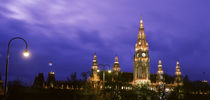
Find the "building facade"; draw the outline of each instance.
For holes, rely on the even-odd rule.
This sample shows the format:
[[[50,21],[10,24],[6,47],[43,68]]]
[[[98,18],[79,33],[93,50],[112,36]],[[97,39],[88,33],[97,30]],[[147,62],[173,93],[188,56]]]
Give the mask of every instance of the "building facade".
[[[162,65],[162,62],[159,58],[158,65],[158,70],[156,74],[155,81],[151,82],[151,80],[150,75],[151,77],[150,68],[150,62],[149,49],[149,45],[146,39],[146,35],[144,30],[143,21],[141,17],[139,31],[135,45],[135,51],[133,59],[133,82],[128,82],[134,86],[134,87],[139,86],[145,85],[156,91],[161,87],[165,87],[163,88],[169,91],[179,85],[183,85],[183,80],[180,68],[179,63],[177,60],[176,67],[176,71],[174,77],[174,82],[168,83],[165,82],[164,73]],[[95,53],[93,62],[92,71],[93,75],[90,77],[90,81],[92,81],[96,82],[101,81],[97,72],[98,68],[96,57],[96,55]],[[119,74],[124,72],[120,71],[120,66],[118,61],[118,57],[116,55],[115,60],[113,66],[113,73],[115,76]]]

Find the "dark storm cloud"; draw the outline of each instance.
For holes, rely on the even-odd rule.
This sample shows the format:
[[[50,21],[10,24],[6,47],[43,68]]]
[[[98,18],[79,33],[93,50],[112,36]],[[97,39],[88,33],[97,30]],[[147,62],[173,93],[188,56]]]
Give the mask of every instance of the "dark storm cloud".
[[[52,60],[57,79],[65,80],[68,75],[73,72],[81,72],[90,70],[94,53],[97,52],[98,63],[107,63],[112,65],[114,60],[114,56],[118,55],[121,66],[123,71],[128,71],[132,72],[132,66],[135,42],[137,41],[137,37],[139,25],[140,16],[143,16],[145,31],[150,48],[151,68],[150,67],[152,73],[156,73],[158,59],[161,58],[164,66],[164,72],[174,75],[176,60],[179,60],[183,74],[189,74],[191,79],[201,79],[203,71],[209,70],[209,66],[210,64],[208,60],[210,56],[209,49],[209,38],[210,14],[208,13],[209,7],[209,1],[193,1],[189,0],[181,1],[143,1],[135,0],[131,1],[121,0],[113,1],[109,0],[105,1],[91,0],[82,1],[74,0],[55,0],[52,2],[49,0],[40,1],[32,0],[9,0],[0,2],[0,7],[0,72],[4,74],[4,68],[5,64],[7,43],[10,38],[17,36],[24,37],[29,43],[29,49],[31,53],[31,57],[27,59],[21,57],[21,53],[24,48],[23,42],[18,41],[12,45],[10,69],[10,77],[17,78],[22,78],[23,80],[32,81],[35,75],[39,72],[44,72],[46,76],[49,69],[48,64],[49,60]]]

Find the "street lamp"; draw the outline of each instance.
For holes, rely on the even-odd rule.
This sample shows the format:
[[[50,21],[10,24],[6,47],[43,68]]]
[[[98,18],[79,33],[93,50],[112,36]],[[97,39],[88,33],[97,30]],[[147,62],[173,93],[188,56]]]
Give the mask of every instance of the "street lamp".
[[[25,50],[23,53],[24,58],[25,57],[27,57],[31,54],[27,51],[29,50]]]
[[[108,72],[109,73],[113,72],[109,69]],[[100,72],[99,68],[97,71],[98,72]]]
[[[99,68],[97,71],[98,72],[100,72]]]
[[[108,73],[111,73],[110,66],[111,65],[105,64],[100,64],[97,66],[102,66],[103,68],[103,85],[105,81],[105,67],[107,66],[109,68]],[[97,70],[97,72],[100,72],[100,70]]]
[[[25,39],[24,39],[20,37],[15,37],[11,39],[10,40],[8,44],[7,54],[6,67],[5,78],[5,82],[4,95],[4,99],[6,100],[7,94],[7,81],[8,71],[9,57],[9,53],[10,45],[12,41],[17,39],[22,40],[24,41],[25,45],[26,45],[25,50],[23,54],[23,56],[28,57],[29,55],[28,49],[28,45]]]
[[[108,73],[111,73],[111,70],[109,68]]]

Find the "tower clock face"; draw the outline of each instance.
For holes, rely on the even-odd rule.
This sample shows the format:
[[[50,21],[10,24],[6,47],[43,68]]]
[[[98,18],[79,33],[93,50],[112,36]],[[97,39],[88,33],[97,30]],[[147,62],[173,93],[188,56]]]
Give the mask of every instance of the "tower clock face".
[[[145,57],[147,55],[144,53],[142,53],[142,57]]]

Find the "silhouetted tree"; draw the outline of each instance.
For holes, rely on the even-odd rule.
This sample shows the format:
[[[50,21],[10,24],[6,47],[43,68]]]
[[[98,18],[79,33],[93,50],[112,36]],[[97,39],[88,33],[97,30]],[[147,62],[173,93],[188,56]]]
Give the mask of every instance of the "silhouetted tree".
[[[73,73],[69,76],[71,77],[67,77],[67,81],[70,82],[70,81],[74,82],[77,81],[77,76],[76,72]]]
[[[77,75],[75,71],[72,75],[71,73],[71,81],[77,81]]]
[[[88,75],[88,73],[86,72],[82,72],[81,75],[83,77],[83,81],[87,81]]]
[[[33,87],[38,88],[43,88],[44,86],[45,81],[44,80],[44,74],[43,73],[39,73],[38,76],[36,76],[34,80]]]

